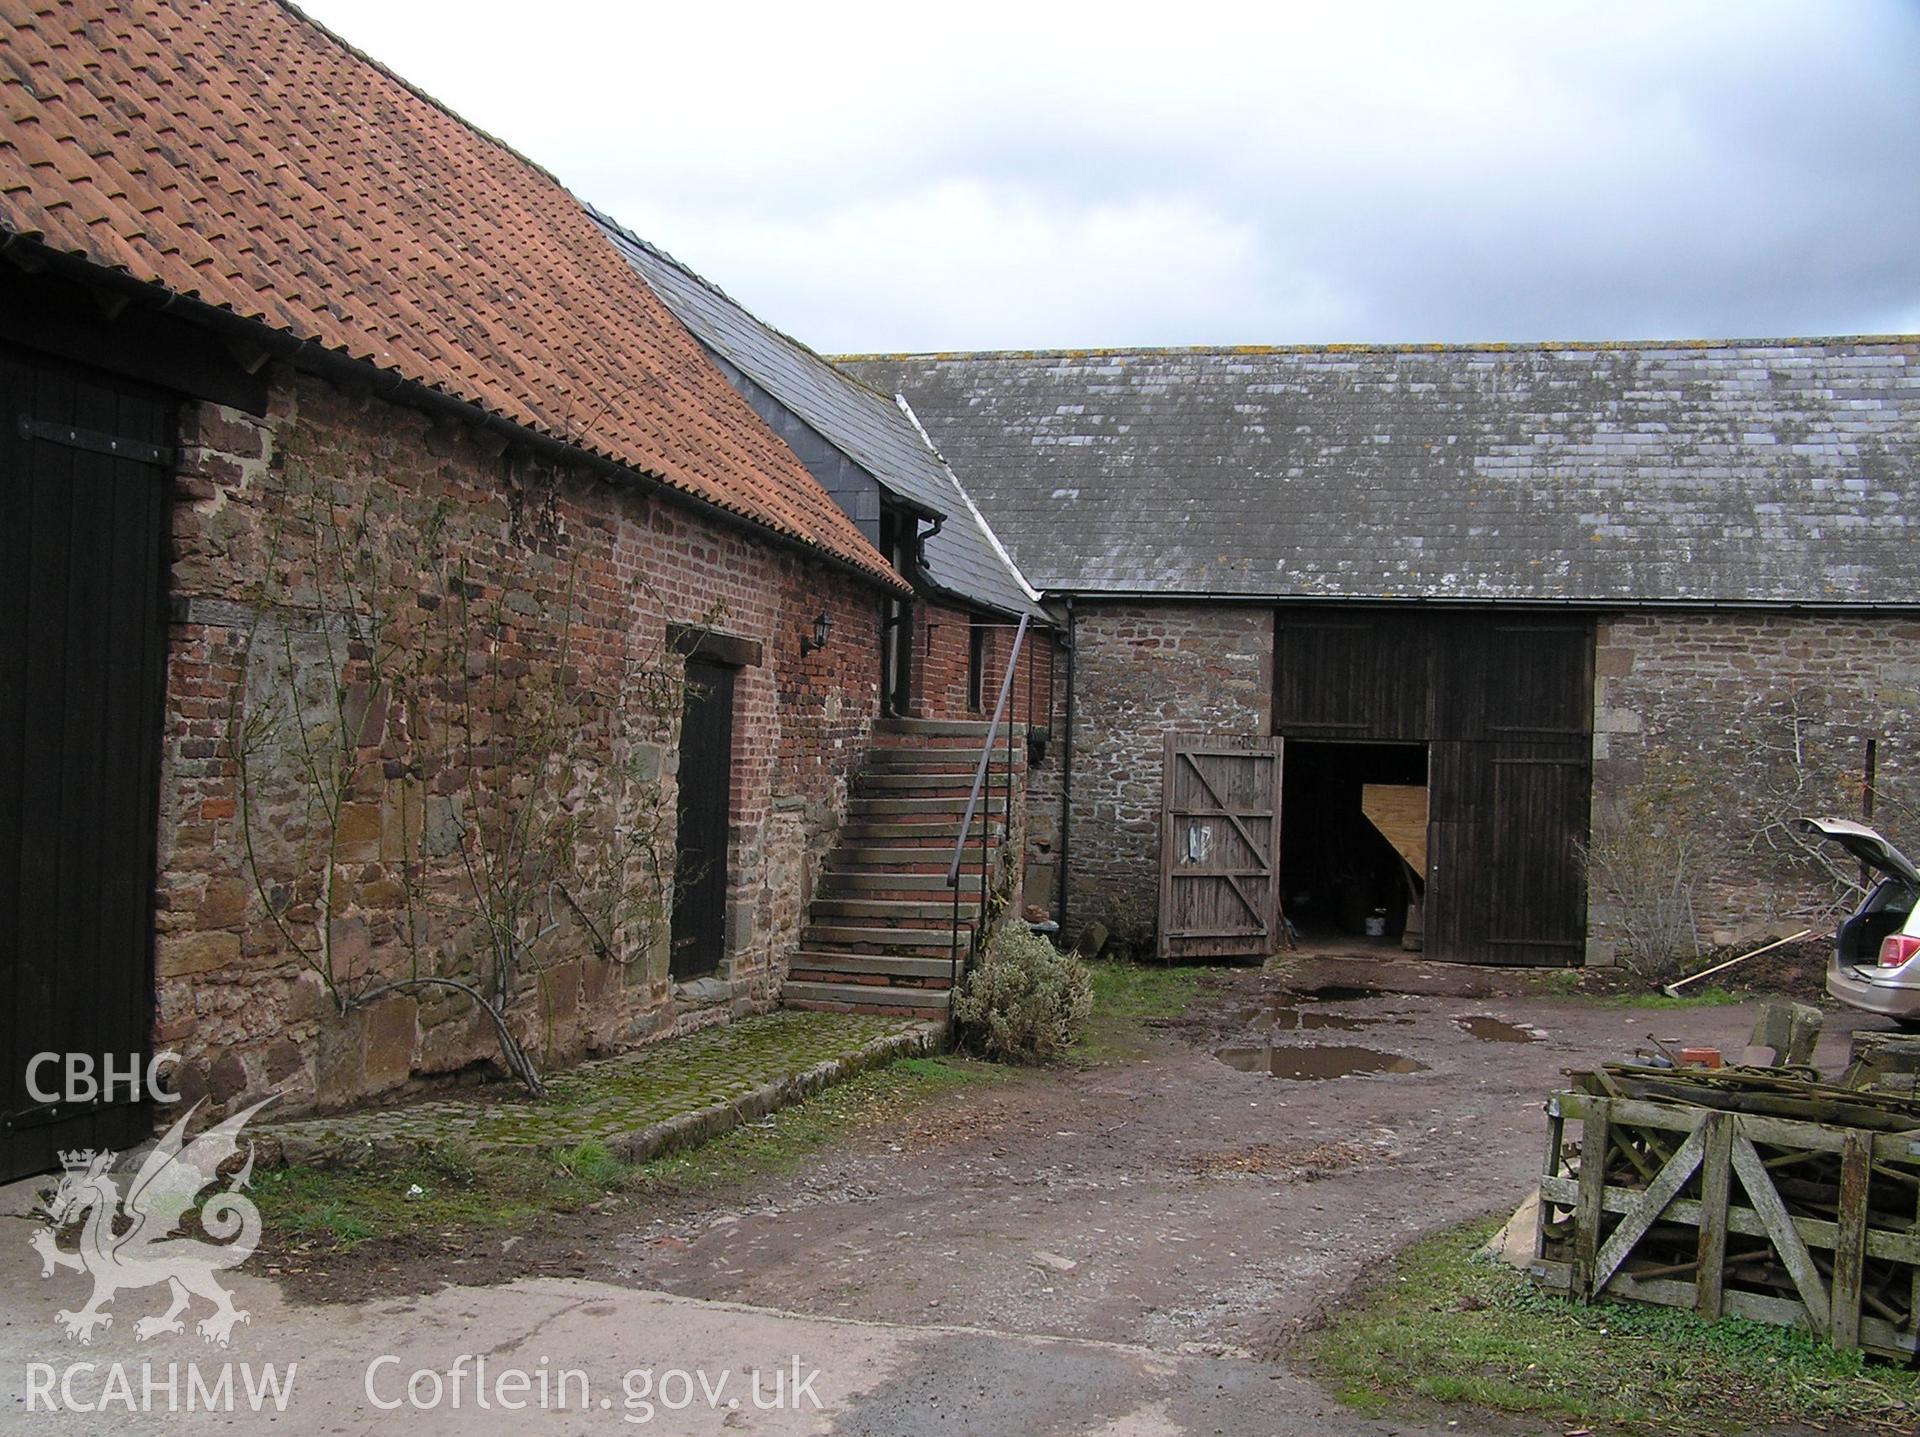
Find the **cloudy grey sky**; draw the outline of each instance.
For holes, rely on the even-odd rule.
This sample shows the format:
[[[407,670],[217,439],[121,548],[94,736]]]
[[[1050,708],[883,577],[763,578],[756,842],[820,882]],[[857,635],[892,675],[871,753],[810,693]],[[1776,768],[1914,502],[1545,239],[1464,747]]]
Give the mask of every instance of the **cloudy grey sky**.
[[[306,0],[309,12],[778,324],[823,351],[1296,342],[1772,336],[1920,330],[1920,4],[1914,0],[1550,3],[1306,3],[1135,5],[983,0],[937,6],[561,0]]]

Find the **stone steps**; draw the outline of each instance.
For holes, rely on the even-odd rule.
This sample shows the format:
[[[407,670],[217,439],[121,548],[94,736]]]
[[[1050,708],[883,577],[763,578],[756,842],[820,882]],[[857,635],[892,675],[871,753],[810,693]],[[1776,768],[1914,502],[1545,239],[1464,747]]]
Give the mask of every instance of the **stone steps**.
[[[951,960],[946,958],[819,952],[803,950],[794,956],[790,970],[795,976],[828,975],[811,981],[849,981],[859,977],[899,978],[929,987],[945,988],[951,976]]]
[[[831,895],[864,898],[882,897],[884,892],[899,892],[914,895],[909,901],[933,901],[948,902],[953,891],[946,883],[946,863],[940,863],[935,871],[920,873],[876,870],[866,867],[849,870],[830,870],[822,877],[822,884]],[[978,869],[968,872],[963,870],[957,883],[963,903],[976,899],[982,884]]]
[[[974,779],[987,724],[964,721],[887,720],[876,726],[869,764],[853,781],[840,845],[829,858],[781,994],[788,1007],[945,1017],[953,956],[954,893],[944,879]],[[1003,766],[985,786],[968,833],[966,857],[958,887],[961,923],[976,921],[982,907],[981,847],[984,840],[990,866],[997,862],[1005,834],[1006,802],[1015,780]],[[1022,731],[1014,733],[1017,763],[1013,772],[1024,778]]]
[[[971,779],[978,767],[978,744],[970,748],[933,749],[896,747],[876,747],[869,750],[867,767],[870,772],[918,772],[963,773]],[[1014,772],[1022,772],[1025,767],[1025,746],[1016,746]],[[1000,772],[1005,773],[1005,755],[997,746],[994,767]]]
[[[950,897],[945,901],[935,901],[923,892],[910,900],[879,899],[863,894],[817,898],[808,907],[813,921],[825,923],[857,922],[861,923],[884,922],[912,932],[930,926],[951,927],[953,904]],[[977,916],[980,906],[976,898],[963,898],[958,906],[963,921]]]
[[[970,772],[948,772],[892,771],[881,773],[867,771],[854,782],[853,790],[856,795],[870,795],[881,798],[893,797],[901,789],[940,795],[955,793],[964,797],[972,791],[975,775]],[[1009,775],[1003,770],[988,776],[981,786],[982,795],[991,792],[1003,797],[1009,785]]]
[[[913,816],[897,821],[870,819],[851,821],[842,828],[842,840],[869,847],[898,843],[904,848],[915,850],[944,841],[950,857],[952,843],[959,833],[959,813],[954,813],[952,824],[933,822],[925,815]],[[968,831],[969,846],[976,846],[984,829],[996,845],[1004,832],[1004,822],[978,816]]]
[[[905,956],[936,957],[947,955],[951,950],[951,930],[946,927],[913,929],[852,924],[810,923],[801,935],[802,946],[811,951],[839,951],[860,954],[899,954]]]
[[[940,1020],[948,1015],[949,995],[945,989],[920,989],[892,985],[851,983],[789,982],[783,987],[782,1000],[784,1006],[801,1010],[867,1012]]]
[[[868,846],[842,847],[828,861],[828,873],[885,875],[890,874],[944,877],[953,855],[952,843],[929,846],[913,846],[910,839],[901,839],[892,844],[878,843]]]
[[[961,741],[970,740],[976,753],[987,736],[990,724],[988,720],[938,720],[890,718],[875,721],[873,729],[876,744],[894,743],[902,746],[921,747],[938,746],[940,740]],[[1002,723],[995,737],[1003,743],[1009,730],[1017,742],[1025,738],[1025,723]]]

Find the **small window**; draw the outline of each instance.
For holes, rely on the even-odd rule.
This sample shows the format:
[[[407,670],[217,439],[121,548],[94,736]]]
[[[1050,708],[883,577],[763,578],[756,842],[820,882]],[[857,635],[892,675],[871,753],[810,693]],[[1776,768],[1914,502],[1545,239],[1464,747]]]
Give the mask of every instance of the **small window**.
[[[983,704],[987,650],[987,640],[990,630],[988,626],[978,615],[970,616],[969,630],[968,681],[968,706],[973,712],[984,712]]]

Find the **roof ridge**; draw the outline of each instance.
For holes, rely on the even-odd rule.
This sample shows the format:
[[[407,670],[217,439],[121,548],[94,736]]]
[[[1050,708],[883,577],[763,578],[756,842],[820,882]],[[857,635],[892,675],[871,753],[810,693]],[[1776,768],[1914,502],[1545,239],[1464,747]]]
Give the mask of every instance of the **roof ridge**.
[[[838,367],[846,364],[919,360],[948,361],[1120,357],[1271,355],[1327,353],[1482,353],[1686,349],[1704,350],[1756,348],[1824,347],[1920,344],[1920,333],[1910,334],[1871,334],[1754,338],[1357,343],[1353,342],[1163,346],[1106,346],[989,350],[903,351],[836,354],[825,358]]]
[[[960,497],[996,555],[1014,577],[1031,602],[1038,604],[1042,594],[1028,579],[981,510],[953,467],[947,460],[919,419],[906,395],[901,393],[894,396],[894,402],[910,423]]]

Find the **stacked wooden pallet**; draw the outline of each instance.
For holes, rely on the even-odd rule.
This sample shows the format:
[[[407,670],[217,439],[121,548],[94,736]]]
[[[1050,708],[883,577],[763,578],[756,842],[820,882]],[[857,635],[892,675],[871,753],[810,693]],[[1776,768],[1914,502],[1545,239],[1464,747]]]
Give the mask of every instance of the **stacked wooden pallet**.
[[[1607,1296],[1693,1309],[1709,1319],[1730,1312],[1773,1323],[1805,1325],[1833,1345],[1909,1360],[1920,1348],[1920,1105],[1912,1093],[1861,1090],[1822,1083],[1807,1070],[1662,1068],[1615,1064],[1573,1076],[1573,1086],[1551,1098],[1534,1274],[1543,1284],[1585,1300]]]

